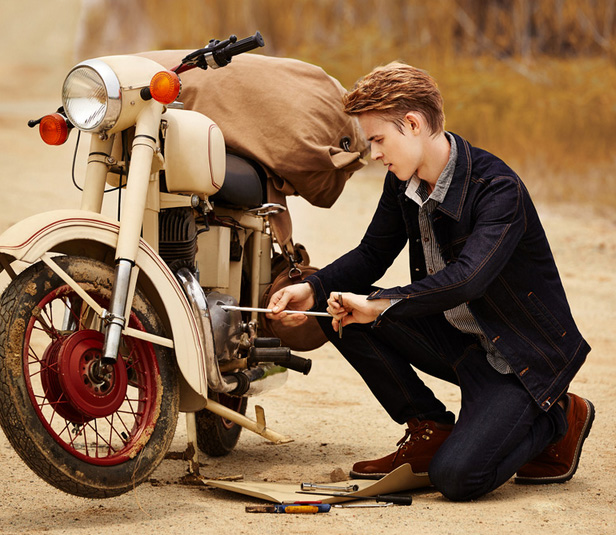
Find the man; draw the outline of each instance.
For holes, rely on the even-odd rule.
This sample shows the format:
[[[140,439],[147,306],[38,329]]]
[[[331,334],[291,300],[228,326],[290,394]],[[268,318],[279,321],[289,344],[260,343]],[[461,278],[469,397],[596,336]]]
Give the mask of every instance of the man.
[[[398,62],[371,71],[344,99],[345,112],[357,118],[371,145],[371,158],[382,161],[388,170],[378,207],[360,245],[301,283],[288,287],[271,296],[271,317],[291,325],[303,323],[307,316],[284,314],[283,309],[327,309],[335,319],[320,323],[331,341],[352,364],[393,419],[408,426],[396,452],[379,459],[355,463],[351,476],[378,479],[405,462],[417,473],[427,472],[436,488],[451,500],[471,500],[495,489],[516,474],[517,483],[567,482],[576,471],[583,443],[595,417],[592,403],[566,391],[590,349],[575,325],[546,237],[525,185],[503,161],[444,130],[443,101],[435,82],[423,71]],[[418,376],[414,368],[461,387],[461,408],[457,421]],[[371,284],[380,279],[408,241],[412,284],[377,290]]]

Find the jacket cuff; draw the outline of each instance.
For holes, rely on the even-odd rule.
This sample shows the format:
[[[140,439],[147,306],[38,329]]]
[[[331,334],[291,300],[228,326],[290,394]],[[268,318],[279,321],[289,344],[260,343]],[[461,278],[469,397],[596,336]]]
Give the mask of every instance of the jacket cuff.
[[[329,294],[323,286],[322,282],[316,274],[312,274],[305,278],[302,282],[308,283],[312,288],[315,300],[315,304],[312,310],[325,310],[327,301]]]

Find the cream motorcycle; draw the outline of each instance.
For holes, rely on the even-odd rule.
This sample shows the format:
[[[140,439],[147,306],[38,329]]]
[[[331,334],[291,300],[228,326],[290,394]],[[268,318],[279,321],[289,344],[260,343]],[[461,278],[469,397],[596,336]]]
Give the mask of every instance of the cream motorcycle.
[[[255,420],[245,416],[247,398],[284,383],[288,368],[308,374],[310,361],[291,354],[277,339],[260,335],[257,310],[236,310],[238,306],[257,309],[271,278],[272,239],[267,218],[284,207],[264,204],[258,169],[236,157],[227,158],[223,136],[216,124],[200,113],[181,109],[175,102],[181,86],[178,74],[191,68],[225,67],[235,55],[264,45],[259,32],[244,40],[215,41],[189,55],[171,72],[145,57],[113,56],[81,62],[70,71],[63,85],[63,109],[36,122],[46,143],[62,144],[72,128],[92,134],[80,209],[45,212],[21,221],[0,235],[0,265],[13,278],[0,299],[0,423],[10,443],[30,468],[51,485],[77,496],[99,498],[119,495],[142,483],[163,460],[174,436],[179,412],[187,412],[188,441],[210,455],[223,455],[232,450],[243,427],[277,443],[287,438],[267,428],[259,406]],[[120,221],[101,215],[103,198],[111,176],[123,195]]]

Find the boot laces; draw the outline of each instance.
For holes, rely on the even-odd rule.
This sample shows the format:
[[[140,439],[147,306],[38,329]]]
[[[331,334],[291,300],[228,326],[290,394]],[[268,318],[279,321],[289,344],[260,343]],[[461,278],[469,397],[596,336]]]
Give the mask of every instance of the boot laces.
[[[398,448],[392,462],[395,463],[398,457],[403,450],[406,450],[420,440],[430,440],[430,435],[433,435],[433,430],[429,428],[428,423],[424,423],[413,427],[407,427],[405,434],[396,444]]]

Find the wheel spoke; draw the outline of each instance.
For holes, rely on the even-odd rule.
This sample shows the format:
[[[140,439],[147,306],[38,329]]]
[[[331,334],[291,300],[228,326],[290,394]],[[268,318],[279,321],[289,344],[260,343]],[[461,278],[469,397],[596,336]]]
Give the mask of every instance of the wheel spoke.
[[[107,417],[104,419],[108,422],[109,426],[109,435],[108,444],[111,444],[113,437],[113,436],[115,429],[113,422],[115,414],[115,413],[111,415],[111,420]],[[111,451],[110,447],[108,447],[107,454],[108,456],[111,452]],[[117,435],[117,430],[116,433]]]
[[[83,428],[88,427],[93,431],[95,436],[94,449],[95,457],[99,457],[99,452],[102,448],[99,445],[99,441],[105,446],[107,446],[108,453],[107,456],[111,454],[112,450],[113,452],[118,451],[111,445],[111,440],[107,441],[98,429],[97,420],[93,420],[93,422],[88,422]],[[86,451],[87,449],[87,441],[86,443]],[[85,430],[84,432],[84,438],[85,436]]]
[[[42,366],[46,366],[46,364],[41,361],[33,347],[30,346],[28,349],[28,353],[32,360],[30,361],[33,363],[37,363],[41,365]]]
[[[112,420],[115,415],[122,425],[126,431],[120,431],[111,423],[107,417],[107,420],[110,425],[110,435],[109,442],[111,443],[112,439],[112,435],[115,434],[120,441],[124,445],[128,443],[130,438],[131,432],[121,417],[118,413],[114,413],[112,416]]]
[[[54,339],[59,336],[57,331],[53,325],[53,321],[47,322],[43,316],[44,313],[50,320],[49,315],[45,309],[41,310],[39,309],[34,311],[33,312],[33,316],[36,317],[38,322],[41,326],[38,330],[40,330],[48,334],[50,338]]]

